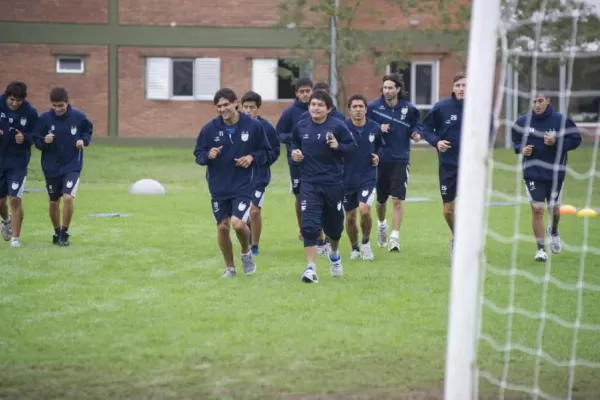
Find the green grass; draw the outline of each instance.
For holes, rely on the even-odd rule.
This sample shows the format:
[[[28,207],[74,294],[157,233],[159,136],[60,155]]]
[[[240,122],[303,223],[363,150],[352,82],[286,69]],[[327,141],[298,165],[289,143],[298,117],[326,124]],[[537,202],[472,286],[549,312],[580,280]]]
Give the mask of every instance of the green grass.
[[[319,285],[301,285],[300,278],[304,265],[302,246],[299,242],[284,160],[278,162],[265,200],[263,237],[257,275],[220,280],[223,267],[202,168],[194,164],[191,149],[111,147],[92,145],[87,152],[72,230],[71,248],[53,248],[45,193],[27,193],[24,202],[26,215],[20,250],[3,245],[0,251],[0,398],[15,399],[347,399],[399,399],[442,398],[450,268],[447,250],[449,234],[442,217],[438,191],[436,155],[431,151],[414,150],[408,197],[429,197],[430,203],[407,203],[399,255],[377,249],[375,262],[348,261],[349,246],[345,235],[342,247],[345,271],[343,280],[330,277],[326,262],[321,260]],[[508,237],[516,230],[530,238],[530,211],[525,207],[495,207],[490,210],[489,229]],[[543,350],[558,360],[569,360],[574,331],[547,320],[543,335]],[[577,292],[548,285],[546,311],[573,323],[577,309]],[[541,361],[538,387],[557,397],[565,397],[569,370]],[[512,350],[508,381],[533,388],[536,357]],[[536,313],[540,311],[543,286],[516,276],[514,305]],[[560,281],[575,283],[580,270],[580,253],[566,251],[551,260],[551,275]],[[596,399],[600,388],[600,369],[576,367],[574,399]],[[539,321],[515,315],[511,342],[536,349]],[[510,278],[486,273],[485,297],[501,308],[509,305]],[[503,346],[506,338],[507,317],[484,308],[482,331]],[[506,271],[513,263],[513,246],[488,238],[487,262]],[[543,277],[545,265],[533,262],[535,244],[519,241],[514,258],[519,269]],[[600,362],[599,332],[579,330],[577,357]],[[504,354],[481,341],[479,366],[499,379],[504,365]],[[161,181],[167,189],[167,196],[130,196],[127,191],[135,180],[150,177]],[[586,221],[572,216],[561,220],[562,239],[572,246],[582,246]],[[600,324],[600,293],[584,291],[581,323]],[[569,180],[564,193],[564,202],[583,207],[588,182]],[[493,188],[514,195],[518,183],[513,172],[496,171]],[[571,156],[570,166],[582,174],[590,166],[592,150],[584,147]],[[600,284],[599,257],[589,254],[585,258],[585,282]],[[598,218],[589,220],[588,246],[600,247]],[[132,213],[128,218],[90,218],[86,214],[105,212]],[[514,154],[496,149],[494,159],[515,165]],[[495,399],[499,388],[480,380],[481,392]],[[39,153],[35,152],[30,165],[39,173]],[[594,205],[599,207],[599,182],[595,182]],[[506,398],[530,398],[517,392],[506,392]],[[30,175],[29,187],[44,187]]]

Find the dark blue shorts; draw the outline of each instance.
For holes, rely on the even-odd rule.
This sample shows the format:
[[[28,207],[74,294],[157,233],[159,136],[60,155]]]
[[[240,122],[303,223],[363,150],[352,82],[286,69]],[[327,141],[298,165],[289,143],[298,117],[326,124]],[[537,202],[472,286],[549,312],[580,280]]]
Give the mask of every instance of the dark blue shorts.
[[[8,196],[22,198],[24,193],[25,186],[27,174],[27,168],[16,168],[12,169],[0,169],[0,198],[4,198]]]
[[[360,203],[366,204],[371,207],[375,196],[375,181],[371,182],[366,182],[362,184],[355,190],[345,190],[344,199],[344,203],[343,203],[345,211],[348,212],[358,208]]]
[[[243,221],[243,222],[247,222],[250,214],[250,207],[252,203],[252,199],[250,195],[239,195],[232,198],[218,200],[214,199],[211,200],[212,206],[212,210],[215,221],[218,224],[227,218],[234,217]]]
[[[457,195],[458,169],[458,167],[446,165],[439,165],[439,176],[440,192],[442,199],[443,203],[450,203],[454,201]]]
[[[305,247],[316,245],[321,229],[332,240],[339,240],[344,228],[344,213],[343,204],[344,190],[342,184],[329,186],[303,182],[300,188],[301,220],[301,231],[303,235]]]
[[[46,178],[46,187],[50,202],[51,201],[57,201],[64,195],[71,195],[72,197],[76,197],[80,181],[80,172],[72,172],[58,177],[52,178]]]
[[[295,195],[298,195],[300,192],[300,186],[301,166],[299,165],[289,165],[290,177],[290,192]]]
[[[260,208],[264,207],[263,206],[266,189],[267,184],[258,184],[255,189],[255,190],[252,194],[252,204]]]

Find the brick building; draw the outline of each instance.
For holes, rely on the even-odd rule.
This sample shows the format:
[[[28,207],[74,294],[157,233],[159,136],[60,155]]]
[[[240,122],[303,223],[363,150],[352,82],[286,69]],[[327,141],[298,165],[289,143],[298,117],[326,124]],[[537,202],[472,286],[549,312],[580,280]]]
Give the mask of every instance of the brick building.
[[[275,69],[283,64],[297,38],[293,29],[276,30],[278,0],[251,0],[233,6],[228,2],[171,0],[167,8],[162,0],[63,0],[59,2],[42,2],[34,6],[29,2],[16,3],[6,8],[0,16],[0,87],[12,80],[25,80],[30,87],[30,99],[40,111],[49,107],[47,96],[51,87],[61,85],[67,88],[75,106],[84,109],[95,124],[95,134],[99,136],[111,135],[125,137],[195,137],[201,125],[216,114],[211,97],[219,87],[231,87],[240,94],[252,88],[262,94],[265,101],[262,113],[274,123],[293,97],[289,79],[280,78]],[[434,40],[414,48],[408,58],[410,63],[404,70],[412,101],[424,112],[436,101],[450,93],[453,75],[463,67],[463,61],[450,45],[442,45]],[[386,17],[385,26],[364,14],[354,22],[358,28],[375,31],[379,35],[397,35],[437,24],[434,15],[411,15],[409,19],[387,0],[371,0],[367,5]],[[377,98],[382,71],[376,72],[374,60],[365,58],[351,67],[346,81],[349,93],[362,93],[370,99]],[[307,72],[316,80],[328,80],[326,67]],[[393,62],[387,69],[396,69]]]

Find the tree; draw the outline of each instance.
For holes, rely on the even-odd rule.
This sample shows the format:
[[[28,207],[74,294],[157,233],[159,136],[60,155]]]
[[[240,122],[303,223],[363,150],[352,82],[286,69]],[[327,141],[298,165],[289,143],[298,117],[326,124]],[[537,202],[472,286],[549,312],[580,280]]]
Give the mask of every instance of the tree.
[[[342,5],[336,7],[335,0],[281,0],[278,9],[279,17],[276,26],[280,28],[295,29],[299,35],[299,43],[290,50],[290,56],[286,61],[297,67],[305,67],[308,62],[314,70],[320,65],[328,65],[332,50],[330,24],[333,19],[336,37],[335,56],[336,54],[335,72],[339,89],[335,95],[340,108],[345,108],[347,93],[348,68],[360,60],[367,57],[374,58],[377,74],[392,62],[406,64],[412,48],[421,45],[424,37],[439,37],[452,38],[461,30],[456,28],[456,24],[464,21],[465,7],[460,5],[449,12],[448,4],[460,4],[452,0],[385,0],[391,5],[397,7],[398,13],[408,20],[414,15],[426,13],[439,15],[439,23],[434,27],[419,28],[418,33],[412,31],[384,33],[380,32],[370,32],[356,28],[355,21],[359,13],[365,13],[383,27],[388,16],[382,15],[381,11],[370,7],[365,0],[345,0]],[[441,43],[442,47],[452,42],[452,39]],[[440,47],[439,43],[434,40],[433,46]],[[280,71],[281,74],[289,74],[289,71]]]

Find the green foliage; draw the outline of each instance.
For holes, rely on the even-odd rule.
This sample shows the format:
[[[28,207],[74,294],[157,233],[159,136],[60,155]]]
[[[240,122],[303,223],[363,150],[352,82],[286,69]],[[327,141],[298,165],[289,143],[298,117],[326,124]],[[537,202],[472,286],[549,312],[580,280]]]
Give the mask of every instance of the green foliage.
[[[398,34],[392,31],[384,34],[357,29],[355,21],[359,13],[369,13],[366,17],[378,22],[383,31],[390,15],[384,15],[383,11],[369,6],[365,0],[353,0],[345,2],[336,9],[333,0],[282,0],[279,6],[279,17],[276,26],[281,28],[294,29],[299,33],[300,42],[290,50],[288,63],[304,67],[309,61],[314,69],[321,65],[328,65],[332,49],[330,39],[330,20],[336,20],[336,71],[338,78],[339,90],[337,94],[338,104],[343,107],[347,97],[347,80],[354,78],[347,75],[348,68],[365,57],[375,60],[375,73],[382,73],[391,62],[404,63],[409,62],[408,55],[416,44],[414,35],[409,32]],[[451,31],[450,26],[458,21],[457,16],[448,12],[448,4],[455,0],[431,0],[427,1],[405,0],[387,0],[389,4],[396,7],[403,18],[409,20],[425,13],[433,13],[439,16],[441,22],[434,30],[438,32],[446,30]],[[422,35],[432,34],[433,31],[418,29]],[[363,19],[366,15],[360,15]]]

